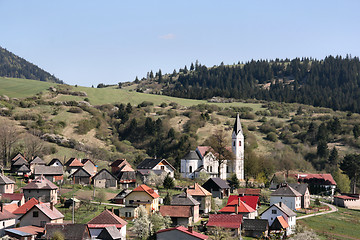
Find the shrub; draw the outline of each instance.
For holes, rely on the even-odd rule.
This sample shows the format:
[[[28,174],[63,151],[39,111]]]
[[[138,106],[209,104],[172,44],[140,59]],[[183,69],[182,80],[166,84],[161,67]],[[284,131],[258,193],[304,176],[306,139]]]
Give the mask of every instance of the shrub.
[[[144,101],[138,105],[138,108],[150,106],[153,106],[155,104],[152,102],[148,101]]]
[[[268,133],[266,138],[270,141],[275,142],[278,140],[277,136],[274,132],[270,132]]]
[[[249,125],[248,128],[249,131],[256,131],[256,126],[254,125]]]
[[[160,107],[165,108],[168,106],[167,103],[164,102],[160,104]]]
[[[81,108],[77,107],[71,107],[68,111],[68,112],[75,113],[82,113],[83,111]]]

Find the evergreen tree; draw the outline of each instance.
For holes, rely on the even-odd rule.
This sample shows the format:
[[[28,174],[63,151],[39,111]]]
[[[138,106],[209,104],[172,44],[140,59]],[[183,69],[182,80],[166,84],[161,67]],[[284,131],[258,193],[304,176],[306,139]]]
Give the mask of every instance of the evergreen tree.
[[[164,205],[170,205],[171,203],[171,197],[169,193],[168,192],[164,199]]]
[[[359,124],[356,124],[353,128],[353,134],[355,139],[359,139],[358,138],[360,135],[360,128]]]
[[[340,169],[345,172],[344,173],[348,175],[352,182],[352,193],[355,194],[356,192],[356,185],[359,179],[360,174],[360,155],[358,154],[349,154],[347,155],[346,155],[340,165]]]
[[[337,166],[338,162],[338,152],[335,146],[334,146],[330,153],[329,159],[328,160],[329,164],[333,166]]]
[[[173,188],[175,184],[173,178],[168,174],[165,178],[163,184],[164,188],[167,189],[171,189]]]
[[[237,178],[236,174],[232,174],[231,178],[230,179],[230,187],[233,189],[238,189],[240,187],[240,183],[238,178]]]
[[[132,111],[132,106],[129,102],[126,107],[126,111],[127,113],[131,113]]]
[[[318,142],[317,151],[317,156],[321,158],[327,158],[329,153],[327,143],[324,141],[322,140]]]

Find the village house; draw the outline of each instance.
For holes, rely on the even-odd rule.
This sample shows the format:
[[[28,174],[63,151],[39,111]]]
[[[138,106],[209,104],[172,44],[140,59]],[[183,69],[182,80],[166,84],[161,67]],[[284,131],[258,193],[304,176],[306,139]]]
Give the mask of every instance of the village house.
[[[28,167],[29,165],[28,161],[24,158],[23,157],[19,157],[14,161],[12,162],[11,167],[11,172],[16,173],[18,169],[24,165]]]
[[[47,165],[48,166],[59,166],[63,167],[64,165],[63,164],[59,159],[55,158],[51,160]]]
[[[201,234],[195,231],[194,232],[191,225],[187,228],[183,227],[184,226],[181,226],[177,227],[160,230],[156,233],[156,239],[159,240],[167,240],[171,239],[176,240],[174,239],[189,240],[205,240],[209,238],[209,237],[203,234]]]
[[[19,206],[18,207],[22,206],[25,202],[24,194],[22,193],[3,193],[1,194],[0,195],[0,199],[4,201],[10,201],[10,203],[15,203]]]
[[[89,230],[87,224],[67,223],[47,223],[45,226],[43,239],[45,239],[49,240],[54,239],[55,235],[60,231],[63,235],[64,239],[79,240],[90,240],[91,238]]]
[[[29,167],[28,166],[24,164],[25,165],[23,165],[16,170],[15,173],[19,176],[29,177],[31,175],[31,171]]]
[[[120,215],[121,217],[125,217],[127,219],[137,218],[137,208],[140,206],[144,206],[148,214],[159,211],[159,197],[160,197],[156,191],[144,184],[142,184],[136,188],[131,191],[125,198],[125,207],[120,209]]]
[[[226,181],[220,178],[211,178],[209,179],[201,186],[211,193],[214,198],[216,198],[217,197],[221,199],[230,195],[230,187]]]
[[[65,166],[64,164],[66,170],[69,174],[70,175],[74,173],[76,171],[84,166],[84,165],[81,161],[76,158],[70,158],[65,164]]]
[[[126,189],[124,189],[119,193],[112,199],[111,200],[112,203],[119,204],[125,204],[125,197],[133,190]]]
[[[155,170],[166,172],[170,177],[174,177],[175,168],[169,163],[164,159],[145,159],[137,166],[137,170],[150,170],[157,171]]]
[[[343,195],[338,195],[334,196],[333,204],[337,206],[338,206],[351,209],[355,209],[360,210],[360,198],[359,194],[341,194]]]
[[[108,210],[105,209],[103,212],[91,220],[87,223],[90,233],[92,239],[99,239],[98,237],[104,229],[105,228],[111,226],[115,226],[117,230],[118,230],[121,237],[120,239],[126,239],[126,228],[127,222],[113,213]]]
[[[22,188],[22,190],[24,194],[25,200],[28,200],[34,197],[35,198],[40,201],[45,202],[53,202],[55,205],[57,202],[57,195],[58,187],[50,181],[43,176],[41,176],[36,178],[27,185],[26,186]]]
[[[14,188],[15,182],[6,176],[2,174],[0,174],[0,192],[1,194],[6,193],[12,193],[14,192]]]
[[[217,214],[210,214],[209,217],[208,223],[206,224],[208,231],[217,231],[217,228],[220,228],[222,232],[223,231],[225,230],[230,231],[232,236],[235,237],[239,237],[240,235],[241,227],[243,219],[242,220],[243,216],[241,215],[237,215]]]
[[[106,169],[103,169],[99,171],[92,179],[94,187],[99,188],[117,188],[117,178],[111,173]]]
[[[124,172],[134,172],[134,170],[131,166],[127,161],[126,159],[119,159],[117,160],[116,160],[110,165],[111,169],[111,173],[115,175],[116,176],[119,172],[123,171]]]
[[[43,159],[39,158],[41,157],[35,156],[37,157],[33,157],[35,158],[29,162],[29,167],[31,171],[31,173],[34,173],[34,170],[35,166],[45,166],[46,164]]]
[[[20,158],[24,159],[27,163],[27,161],[26,158],[20,153],[19,153],[14,157],[12,158],[11,163],[15,162],[16,161]]]
[[[129,163],[124,159],[118,159],[111,164],[111,172],[117,179],[120,187],[123,188],[131,188],[135,187],[136,183],[136,173]]]
[[[261,219],[267,219],[269,223],[270,229],[277,230],[275,231],[281,230],[279,227],[279,222],[286,232],[286,235],[290,235],[294,233],[295,232],[296,224],[296,213],[292,211],[289,207],[281,202],[280,202],[272,205],[264,211],[261,215]],[[275,220],[276,219],[277,219],[275,224],[272,229],[271,227]]]
[[[61,183],[63,180],[63,167],[61,166],[51,166],[39,165],[34,167],[33,172],[35,178],[42,176],[43,176],[50,181],[56,183]]]
[[[245,218],[250,219],[256,219],[254,218],[258,216],[257,210],[251,207],[247,204],[240,200],[240,197],[234,196],[238,198],[230,199],[229,197],[229,200],[226,206],[222,208],[222,209],[218,211],[223,214],[233,214],[237,215],[240,214],[243,216],[244,220]]]
[[[301,200],[302,194],[301,194],[287,184],[283,184],[283,185],[270,195],[270,205],[272,205],[281,202],[286,205],[291,209],[293,210],[297,210],[301,209]]]
[[[259,188],[241,188],[237,189],[237,194],[240,196],[260,196],[261,192],[261,189]]]
[[[200,203],[199,210],[202,213],[209,213],[211,210],[211,198],[212,194],[204,188],[197,183],[196,182],[193,186],[189,186],[186,190],[187,194],[191,195],[192,197]]]
[[[331,174],[297,174],[297,179],[299,183],[307,183],[309,187],[309,190],[310,194],[324,194],[328,195],[333,196],[337,185]]]
[[[83,165],[83,169],[84,169],[89,173],[90,173],[91,176],[94,176],[97,172],[97,166],[94,162],[89,159],[82,159],[81,162]]]
[[[228,199],[227,206],[230,203],[239,199],[255,210],[257,210],[259,208],[260,204],[259,196],[244,196],[230,195]]]
[[[60,212],[54,207],[54,203],[50,202],[51,203],[39,203],[35,205],[31,208],[26,211],[26,213],[19,218],[20,224],[21,227],[25,226],[32,225],[40,227],[44,227],[48,223],[62,223],[64,217],[62,213]]]
[[[32,198],[25,203],[16,209],[13,213],[16,217],[16,221],[17,220],[26,213],[29,209],[30,209],[35,205],[40,203],[37,199],[33,198]],[[17,223],[19,221],[15,222]]]
[[[308,184],[301,184],[296,183],[292,184],[287,184],[291,187],[297,191],[301,194],[301,208],[306,209],[310,207],[310,193],[308,188]]]
[[[268,220],[264,219],[244,219],[243,221],[242,228],[244,232],[244,236],[251,237],[259,239],[262,237],[265,237],[265,239],[268,235],[269,228],[269,224]]]
[[[22,227],[5,229],[5,235],[6,235],[15,239],[24,240],[34,240],[40,238],[40,236],[42,236],[44,229],[45,228],[34,226],[26,226]]]
[[[69,178],[71,178],[73,184],[78,184],[87,185],[91,184],[91,174],[87,172],[83,167],[79,168],[74,172],[71,174],[70,174]]]
[[[5,209],[4,208],[2,202],[0,205],[0,237],[4,235],[4,231],[6,228],[10,228],[14,226],[16,222],[16,216],[10,212]]]

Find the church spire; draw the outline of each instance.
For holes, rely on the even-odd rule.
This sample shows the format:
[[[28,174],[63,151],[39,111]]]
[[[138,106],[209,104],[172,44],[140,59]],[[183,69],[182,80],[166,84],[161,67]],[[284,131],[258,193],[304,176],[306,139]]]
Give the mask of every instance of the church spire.
[[[233,131],[234,131],[237,136],[239,134],[237,133],[242,133],[242,129],[240,120],[239,113],[237,113],[236,121],[235,122]]]

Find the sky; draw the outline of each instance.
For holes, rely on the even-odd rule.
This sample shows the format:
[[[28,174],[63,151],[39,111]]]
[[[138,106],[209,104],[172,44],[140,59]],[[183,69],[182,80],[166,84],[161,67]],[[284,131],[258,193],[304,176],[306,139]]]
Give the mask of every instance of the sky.
[[[306,57],[321,59],[329,55],[343,55],[360,56],[360,1],[316,0],[291,1],[287,0],[251,0],[205,1],[201,0],[189,1],[164,1],[74,0],[0,0],[0,46],[33,63],[71,85],[89,86],[101,83],[110,84],[134,80],[137,75],[140,79],[152,70],[155,74],[160,68],[163,73],[172,73],[174,69],[188,67],[197,60],[202,64],[210,67],[221,63],[228,64],[263,59]]]

